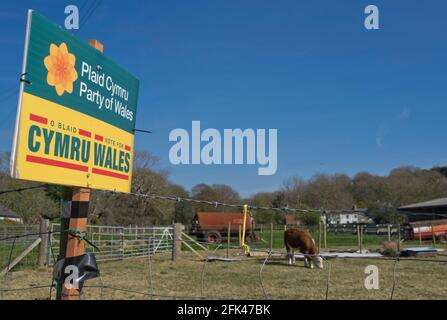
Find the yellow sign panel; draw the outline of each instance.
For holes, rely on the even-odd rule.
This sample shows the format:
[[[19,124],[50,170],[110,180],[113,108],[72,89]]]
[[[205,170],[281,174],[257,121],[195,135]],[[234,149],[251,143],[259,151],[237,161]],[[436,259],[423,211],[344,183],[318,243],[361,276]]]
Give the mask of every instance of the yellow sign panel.
[[[132,150],[134,135],[84,114],[24,92],[22,99],[22,107],[20,119],[19,147],[17,151],[17,178],[38,181],[43,181],[42,177],[46,177],[45,181],[57,184],[67,184],[67,181],[85,182],[77,185],[90,188],[123,191],[130,190],[131,176]]]

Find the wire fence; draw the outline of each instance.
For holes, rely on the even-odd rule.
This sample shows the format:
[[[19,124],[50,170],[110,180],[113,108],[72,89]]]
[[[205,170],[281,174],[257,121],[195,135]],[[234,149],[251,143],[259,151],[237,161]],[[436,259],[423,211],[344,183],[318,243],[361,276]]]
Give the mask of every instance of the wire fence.
[[[16,258],[28,247],[39,238],[39,225],[5,225],[0,227],[0,272],[6,268],[8,264]],[[37,254],[35,250],[25,256],[18,267],[21,268],[35,265],[37,261]]]
[[[297,262],[295,269],[287,264],[284,250],[252,249],[259,254],[249,258],[241,253],[239,243],[230,242],[229,246],[199,242],[193,239],[183,238],[184,243],[195,244],[197,250],[201,250],[204,260],[196,259],[184,249],[181,260],[174,263],[167,254],[171,250],[173,237],[171,227],[158,227],[154,228],[90,226],[88,230],[91,240],[104,250],[104,257],[97,253],[103,275],[97,280],[92,280],[84,286],[82,299],[112,299],[116,298],[151,299],[269,299],[295,298],[330,299],[343,297],[358,298],[351,295],[349,289],[364,298],[376,297],[382,299],[408,298],[408,291],[415,291],[415,283],[422,283],[426,286],[419,289],[421,298],[446,298],[447,289],[444,285],[447,274],[447,259],[440,256],[425,259],[417,258],[355,257],[326,257],[324,270],[311,270],[302,267],[301,262]],[[3,299],[30,297],[49,300],[54,291],[53,283],[49,283],[50,275],[46,269],[36,280],[37,270],[19,269],[31,273],[31,280],[26,276],[27,272],[23,272],[23,276],[6,275],[1,279],[0,294]],[[10,246],[35,239],[38,228],[33,226],[18,228],[11,228],[11,233],[6,234],[0,242]],[[361,287],[362,282],[366,276],[363,271],[364,267],[375,263],[380,267],[382,289],[379,294]],[[119,248],[124,241],[134,242],[117,255],[106,250],[116,243]],[[165,236],[169,241],[155,249],[154,235],[158,234],[160,241]],[[59,232],[58,225],[54,225],[50,233],[55,242]],[[145,241],[146,253],[138,247],[138,241]],[[6,256],[11,261],[11,251]],[[56,256],[58,252],[53,252],[51,256]],[[15,239],[10,238],[13,231]],[[197,247],[200,243],[204,248]],[[122,253],[127,251],[127,256]]]
[[[87,283],[84,287],[82,299],[120,299],[124,298],[143,299],[193,299],[197,300],[206,299],[224,300],[237,299],[271,299],[294,298],[333,299],[346,298],[346,296],[340,296],[340,291],[355,290],[363,298],[368,298],[376,292],[363,288],[353,288],[351,281],[344,286],[340,286],[340,279],[347,280],[343,276],[346,272],[346,261],[355,259],[326,259],[324,270],[313,270],[302,268],[298,265],[292,267],[287,265],[282,257],[275,256],[276,252],[267,252],[265,258],[241,258],[236,262],[212,262],[211,256],[201,262],[196,262],[194,272],[189,272],[189,278],[185,289],[180,285],[186,282],[182,275],[177,279],[171,277],[171,289],[165,289],[166,275],[162,272],[166,265],[166,256],[154,261],[154,255],[144,263],[140,258],[132,261],[140,264],[140,273],[135,275],[133,280],[121,283],[108,283],[102,278],[118,277],[121,270],[116,274],[102,276],[97,282],[91,284]],[[425,296],[413,294],[412,298],[425,299],[443,299],[447,294],[447,290],[442,283],[433,283],[433,278],[428,274],[417,274],[404,269],[413,269],[415,264],[422,268],[421,263],[444,280],[447,273],[447,260],[408,259],[394,258],[389,259],[375,258],[367,258],[351,267],[351,271],[358,271],[371,264],[379,264],[381,272],[381,290],[377,298],[384,299],[391,299],[408,298],[406,292],[414,290],[415,276],[422,278],[428,292]],[[4,299],[8,299],[8,295],[17,298],[16,294],[24,293],[42,299],[49,299],[50,291],[54,289],[52,285],[43,284],[20,287],[4,287],[0,289],[1,294]],[[223,272],[239,272],[239,277],[228,277],[233,281],[223,281],[218,275]],[[243,281],[250,290],[242,290]],[[282,291],[287,290],[291,292],[286,297]],[[131,267],[132,263],[127,261],[126,266]],[[179,271],[171,268],[170,272],[174,273]],[[239,294],[250,292],[247,296]],[[282,274],[278,274],[277,270],[282,270]],[[347,298],[359,298],[348,295]],[[232,264],[231,271],[227,265]],[[35,294],[30,291],[40,292]],[[428,263],[437,266],[429,266]]]
[[[317,247],[321,250],[335,250],[341,248],[353,250],[378,250],[387,242],[401,243],[406,246],[428,246],[447,247],[444,241],[439,241],[438,238],[433,239],[433,237],[418,239],[418,237],[406,237],[403,226],[387,224],[379,225],[358,225],[354,224],[336,225],[315,225],[311,226],[301,225],[267,224],[256,224],[253,229],[251,225],[246,230],[246,242],[251,242],[249,247],[260,249],[270,250],[284,247],[284,231],[290,228],[303,228],[310,231],[316,243]],[[225,247],[229,239],[230,244],[241,244],[242,232],[242,224],[233,224],[229,225],[221,224],[209,224],[199,227],[188,228],[188,232],[192,233],[200,243],[205,243],[209,242],[220,243]]]
[[[132,258],[133,257],[145,257],[156,252],[172,250],[173,230],[173,226],[157,227],[132,227],[104,226],[89,225],[86,230],[89,240],[95,247],[87,245],[85,249],[86,253],[94,252],[96,257],[97,261],[107,261]],[[45,250],[46,256],[46,265],[51,266],[55,263],[59,254],[59,248],[60,224],[55,223],[50,225],[50,231],[42,233],[39,225],[8,225],[0,226],[0,272],[3,270],[40,237],[44,234],[48,234],[48,241],[40,245],[46,246]],[[38,259],[38,248],[30,251],[15,267],[16,269],[32,267],[36,266]]]
[[[83,299],[143,298],[154,299],[291,299],[377,298],[384,299],[407,298],[413,295],[419,298],[446,298],[447,292],[444,285],[447,273],[447,258],[438,256],[426,259],[414,258],[353,256],[349,257],[325,256],[324,270],[310,270],[306,268],[290,267],[286,262],[282,238],[285,227],[277,225],[269,228],[261,225],[253,230],[257,237],[246,238],[254,256],[247,257],[241,249],[242,236],[240,228],[232,230],[220,229],[220,238],[210,244],[210,234],[191,235],[187,232],[175,236],[172,227],[128,227],[88,226],[86,235],[98,250],[94,252],[100,265],[101,276],[86,283],[82,295]],[[29,268],[35,265],[35,250],[31,250],[14,268],[13,272],[6,272],[0,279],[0,297],[4,299],[36,298],[41,299],[51,299],[54,289],[51,268]],[[5,227],[0,243],[0,265],[8,269],[18,256],[44,236],[48,235],[47,265],[52,266],[58,257],[60,225],[54,223],[45,233],[37,226]],[[385,236],[380,226],[372,231],[341,226],[325,228],[323,234],[321,226],[313,228],[312,233],[319,248],[357,246],[357,241],[364,241],[365,247],[380,245]],[[365,290],[365,266],[376,264],[380,267],[382,291]],[[242,208],[241,204],[231,204],[187,198],[133,193],[132,196],[171,201],[183,201],[236,208]],[[317,211],[326,214],[334,214],[345,210],[336,211],[249,206],[250,209],[308,213]],[[170,252],[179,239],[184,247],[181,256],[177,261],[171,261]],[[389,227],[387,239],[396,238],[396,231]],[[86,253],[95,250],[87,245]]]

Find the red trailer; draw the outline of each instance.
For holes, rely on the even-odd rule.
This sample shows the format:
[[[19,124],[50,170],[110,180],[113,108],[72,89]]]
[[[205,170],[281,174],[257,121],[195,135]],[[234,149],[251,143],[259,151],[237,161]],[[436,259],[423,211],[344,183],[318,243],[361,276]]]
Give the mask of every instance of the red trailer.
[[[440,220],[436,220],[418,221],[412,222],[404,226],[404,240],[417,240],[419,239],[424,240],[432,240],[434,236],[437,241],[442,242],[447,242],[447,219]]]
[[[238,236],[240,228],[242,230],[244,219],[244,214],[237,212],[199,212],[193,217],[192,223],[191,234],[196,235],[199,240],[211,243],[220,243],[223,237],[226,237],[228,232],[228,226],[230,223],[230,232],[231,236]],[[253,218],[248,214],[246,224],[246,237],[252,234],[253,227]]]

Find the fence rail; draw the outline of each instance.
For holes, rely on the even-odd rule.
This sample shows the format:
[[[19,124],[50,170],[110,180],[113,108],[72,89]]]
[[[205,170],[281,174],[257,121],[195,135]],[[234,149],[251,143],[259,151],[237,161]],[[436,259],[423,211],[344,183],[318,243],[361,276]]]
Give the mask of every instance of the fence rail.
[[[88,225],[86,236],[99,250],[86,244],[86,253],[94,251],[97,261],[106,261],[123,259],[135,257],[143,257],[154,254],[160,251],[168,251],[172,250],[173,236],[173,227],[169,226],[161,227],[127,227],[105,226],[98,226]],[[10,262],[17,257],[29,246],[41,236],[41,230],[39,225],[5,225],[0,227],[0,267],[0,271],[7,267]],[[59,252],[59,237],[61,230],[60,224],[51,224],[48,231],[48,241],[43,241],[41,246],[45,246],[45,251],[44,260],[49,266],[54,264],[57,259]],[[37,263],[39,254],[37,249],[29,253],[20,264],[22,266],[32,266]]]
[[[173,228],[169,226],[167,227],[127,227],[105,226],[96,226],[88,225],[86,231],[86,237],[100,250],[98,251],[93,247],[86,244],[86,253],[94,251],[97,261],[106,261],[130,258],[135,257],[143,257],[154,254],[158,251],[165,251],[172,250]],[[59,252],[59,242],[60,224],[52,224],[51,229],[51,239],[49,243],[52,247],[48,252],[48,265],[52,264],[57,257]]]
[[[5,225],[0,227],[0,244],[0,273],[8,267],[12,262],[16,258],[39,238],[39,225]],[[37,262],[37,254],[36,250],[33,250],[22,259],[21,264],[26,266],[35,265]]]

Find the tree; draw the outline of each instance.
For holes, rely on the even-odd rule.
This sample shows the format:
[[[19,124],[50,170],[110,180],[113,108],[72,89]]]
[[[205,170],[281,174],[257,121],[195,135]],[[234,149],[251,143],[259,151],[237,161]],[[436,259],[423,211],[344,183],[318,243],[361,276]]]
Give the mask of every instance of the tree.
[[[175,204],[170,201],[155,199],[149,196],[152,194],[161,195],[171,195],[171,184],[168,179],[169,174],[166,170],[156,169],[158,159],[147,152],[140,153],[136,152],[135,157],[132,184],[132,193],[142,194],[140,196],[121,194],[116,194],[100,191],[94,191],[92,194],[90,208],[90,216],[98,223],[112,225],[162,225],[171,224],[174,219],[174,212]]]
[[[260,224],[275,223],[283,223],[282,219],[285,216],[281,213],[273,210],[256,210],[252,212],[256,223]],[[265,207],[275,207],[273,204],[278,197],[277,193],[267,192],[260,192],[252,196],[248,201],[252,206]]]
[[[239,203],[241,200],[239,194],[230,186],[222,184],[217,184],[209,185],[202,183],[194,186],[191,191],[192,198],[199,200],[203,200],[207,201],[224,203],[235,204]],[[226,210],[227,208],[214,205],[200,203],[198,204],[193,204],[193,208],[195,212],[205,211],[209,211]]]
[[[351,180],[347,175],[341,174],[329,175],[321,174],[317,174],[308,181],[304,181],[301,179],[296,177],[286,180],[281,190],[284,196],[283,202],[284,202],[290,207],[324,209],[330,209],[351,208],[355,203],[352,193],[352,184]]]
[[[432,168],[429,170],[437,172],[441,174],[445,177],[447,177],[447,166],[436,166]]]
[[[181,200],[175,203],[175,204],[173,221],[189,225],[194,216],[193,209],[190,202]],[[176,185],[171,185],[170,190],[172,195],[182,198],[190,197],[188,193],[182,186]]]
[[[316,212],[308,212],[310,213],[305,213],[300,215],[300,219],[303,221],[306,226],[312,227],[318,225],[319,225],[320,221],[321,221],[321,217],[320,213]]]

